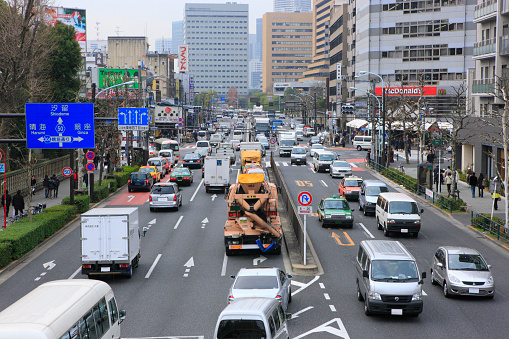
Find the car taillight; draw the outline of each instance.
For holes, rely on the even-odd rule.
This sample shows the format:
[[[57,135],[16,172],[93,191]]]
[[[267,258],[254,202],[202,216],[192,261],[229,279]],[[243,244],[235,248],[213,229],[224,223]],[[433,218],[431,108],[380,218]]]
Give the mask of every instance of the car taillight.
[[[129,264],[120,264],[119,266],[122,268],[126,268],[129,267]]]
[[[281,304],[282,302],[282,296],[281,295],[277,295],[276,298]]]
[[[231,294],[228,298],[228,304],[230,304],[233,300],[234,302],[234,298]]]
[[[274,211],[267,211],[266,214],[268,216],[276,216],[276,212]]]
[[[178,158],[180,158],[180,155],[175,156]]]
[[[232,211],[234,212],[229,212],[229,217],[240,217],[240,211]]]
[[[149,185],[149,180],[146,180],[146,184]]]
[[[177,197],[175,194],[173,200],[174,201],[176,202],[177,201]]]
[[[91,268],[91,265],[89,264],[84,264],[83,263],[82,268]]]
[[[128,184],[130,184],[130,179],[128,179]]]
[[[170,177],[170,180],[176,180],[176,177]]]
[[[152,196],[149,196],[149,200],[151,203],[152,199]]]
[[[185,177],[182,179],[186,180],[190,180],[190,177]]]

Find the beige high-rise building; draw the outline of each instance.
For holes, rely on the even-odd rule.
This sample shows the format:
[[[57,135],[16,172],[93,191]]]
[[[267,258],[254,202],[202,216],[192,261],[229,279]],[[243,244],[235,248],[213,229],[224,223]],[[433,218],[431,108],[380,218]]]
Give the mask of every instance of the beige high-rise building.
[[[272,94],[274,82],[292,82],[297,81],[303,78],[303,72],[307,69],[308,65],[311,61],[313,48],[313,13],[285,13],[281,12],[273,13],[272,12],[263,14],[263,50],[262,55],[263,61],[262,88],[265,93]]]
[[[143,36],[117,36],[115,37],[108,37],[108,57],[107,66],[110,68],[122,68],[126,67],[131,69],[138,68],[138,64],[148,52],[148,38]]]
[[[306,80],[325,80],[329,75],[329,36],[330,14],[330,10],[334,3],[334,0],[313,0],[313,34],[314,38],[313,45],[313,55],[312,62],[309,66],[307,71],[304,72],[304,76]]]

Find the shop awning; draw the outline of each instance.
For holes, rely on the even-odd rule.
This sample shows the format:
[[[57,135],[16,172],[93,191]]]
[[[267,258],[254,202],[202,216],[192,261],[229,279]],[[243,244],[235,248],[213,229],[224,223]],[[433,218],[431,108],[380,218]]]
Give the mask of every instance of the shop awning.
[[[348,127],[355,128],[360,128],[366,126],[368,123],[368,121],[361,119],[355,119],[346,123],[347,128]]]

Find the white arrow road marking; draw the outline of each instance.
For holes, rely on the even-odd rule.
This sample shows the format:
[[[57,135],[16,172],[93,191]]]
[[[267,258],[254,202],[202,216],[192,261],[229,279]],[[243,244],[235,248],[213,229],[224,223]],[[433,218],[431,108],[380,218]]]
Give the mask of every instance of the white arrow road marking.
[[[422,292],[423,296],[427,296],[427,294],[423,289]]]
[[[186,263],[186,264],[183,265],[186,267],[187,267],[183,276],[184,277],[188,277],[189,271],[190,273],[190,268],[194,266],[194,260],[192,256]]]
[[[309,310],[314,308],[313,306],[309,306],[309,307],[303,309],[297,312],[293,313],[292,314],[291,319],[294,319],[299,317],[299,315]]]
[[[212,201],[214,201],[217,197],[216,193],[215,195],[214,193],[211,197]]]
[[[311,285],[315,282],[321,277],[319,276],[315,276],[309,283],[302,285],[303,284],[293,280],[291,282],[292,285],[300,286],[300,289],[297,290],[292,292],[291,295],[293,296],[299,293]]]
[[[359,167],[357,165],[353,163],[348,163],[353,167]]]
[[[163,254],[158,254],[155,260],[151,266],[145,277],[147,279],[149,278],[158,262],[160,259],[162,255]]]
[[[226,272],[228,257],[225,252],[225,254],[224,255],[222,268],[221,272],[221,276],[225,276]]]
[[[329,305],[331,312],[336,312],[336,309],[334,305]]]
[[[207,217],[201,221],[202,226],[201,227],[201,228],[205,228],[205,224],[208,223],[209,223],[209,221]]]
[[[155,218],[149,222],[147,223],[150,225],[157,223],[156,222],[156,218]]]
[[[294,339],[298,339],[303,338],[311,334],[321,332],[326,332],[340,338],[348,339],[350,338],[340,318],[335,318],[313,329],[294,338]],[[338,327],[327,326],[334,323]]]
[[[80,266],[68,279],[74,279],[74,277],[80,273],[82,269]]]
[[[191,203],[194,199],[198,191],[201,187],[203,183],[204,179],[202,177],[202,179],[198,185],[193,195],[190,200]]]
[[[56,260],[52,260],[52,261],[44,263],[43,266],[45,269],[50,270],[56,266],[57,265],[53,262]]]
[[[361,223],[358,224],[364,229],[364,230],[370,238],[374,238],[373,234],[371,234],[367,228]]]
[[[135,198],[135,196],[133,195],[129,195],[128,198],[129,198],[128,201],[129,202]]]
[[[323,186],[328,187],[328,185],[322,180],[319,181],[321,182]]]
[[[178,220],[174,227],[174,229],[177,229],[179,225],[183,218],[183,215],[181,215]]]
[[[267,261],[267,258],[261,255],[260,257],[253,259],[253,265],[257,266],[259,264],[257,263],[261,263],[265,261],[266,259]]]

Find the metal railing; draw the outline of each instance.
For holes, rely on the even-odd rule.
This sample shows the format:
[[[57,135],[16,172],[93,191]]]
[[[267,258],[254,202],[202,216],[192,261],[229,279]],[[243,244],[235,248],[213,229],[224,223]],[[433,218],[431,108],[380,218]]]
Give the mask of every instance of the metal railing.
[[[418,193],[417,188],[417,182],[409,178],[402,174],[398,171],[394,169],[384,167],[384,166],[379,164],[372,160],[369,160],[368,165],[375,170],[396,183],[403,186],[409,190]]]
[[[474,93],[493,93],[495,90],[495,79],[493,78],[487,78],[485,79],[475,79],[473,80],[472,91]]]
[[[472,211],[471,214],[471,223],[473,227],[479,228],[488,233],[494,236],[496,236],[497,240],[503,239],[501,240],[509,241],[509,229],[505,228],[503,224],[489,218],[482,214]]]
[[[490,0],[482,2],[474,7],[474,20],[478,20],[477,19],[490,14],[498,12],[497,11],[497,0]]]
[[[486,40],[474,43],[474,46],[473,55],[476,56],[492,53],[496,53],[496,40],[495,38],[491,38]]]
[[[508,55],[509,53],[509,35],[504,35],[500,37],[500,55]]]

